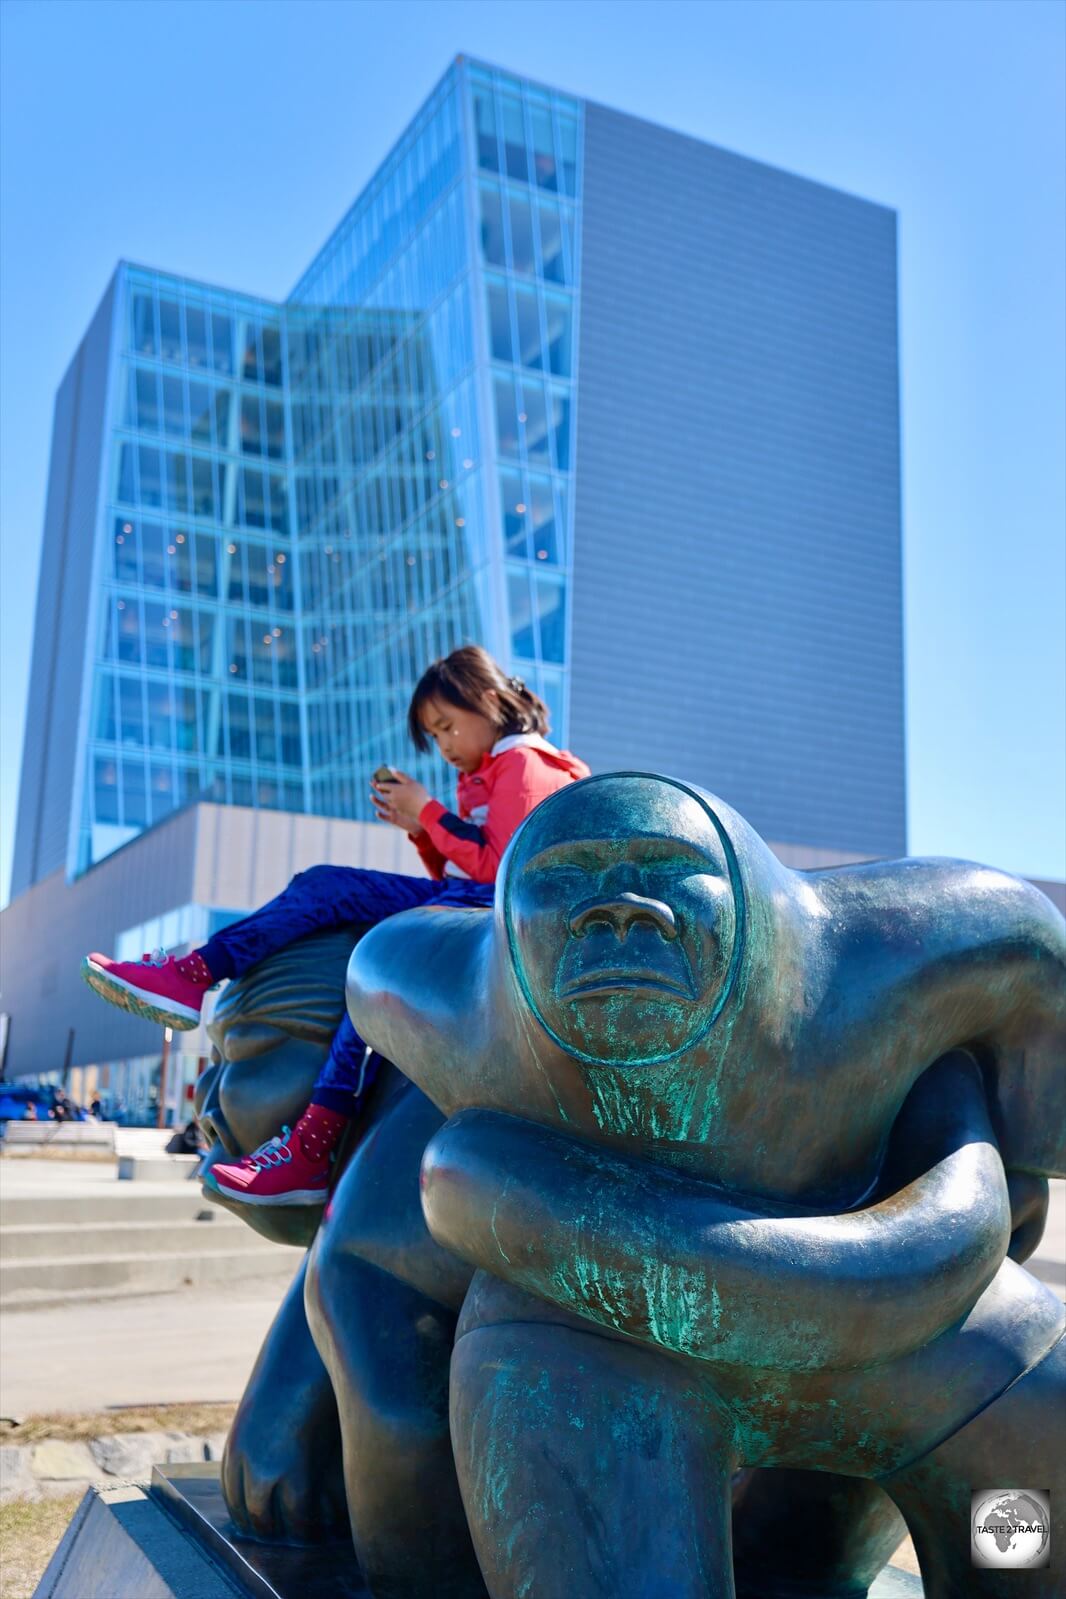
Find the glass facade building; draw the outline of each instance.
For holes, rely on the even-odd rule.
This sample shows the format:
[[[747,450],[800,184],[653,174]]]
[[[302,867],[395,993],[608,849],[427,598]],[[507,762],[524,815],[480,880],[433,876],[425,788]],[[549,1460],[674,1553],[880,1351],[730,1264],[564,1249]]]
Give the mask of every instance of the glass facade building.
[[[62,868],[70,882],[173,813],[197,802],[368,821],[367,772],[387,760],[443,791],[438,758],[411,753],[404,720],[411,687],[427,662],[465,640],[479,640],[547,699],[556,737],[604,767],[631,765],[676,771],[724,794],[771,839],[870,854],[904,850],[895,223],[892,212],[459,57],[284,302],[274,303],[128,264],[120,265],[58,395],[12,894]]]
[[[366,772],[386,759],[440,783],[433,758],[412,755],[404,726],[410,689],[427,662],[465,640],[481,640],[548,700],[557,737],[566,737],[567,595],[571,533],[581,106],[573,100],[461,60],[451,69],[285,302],[276,304],[125,264],[110,287],[107,349],[94,374],[104,415],[91,573],[86,581],[88,646],[64,865],[75,876],[175,810],[196,800],[369,819]],[[62,447],[53,451],[53,474],[67,469]],[[20,846],[15,891],[28,868]]]

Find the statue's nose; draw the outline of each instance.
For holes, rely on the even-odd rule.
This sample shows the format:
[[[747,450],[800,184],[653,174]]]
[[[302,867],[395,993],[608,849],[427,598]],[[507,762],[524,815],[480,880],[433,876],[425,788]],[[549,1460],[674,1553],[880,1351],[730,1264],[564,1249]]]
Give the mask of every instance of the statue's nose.
[[[667,941],[675,940],[678,935],[676,919],[670,907],[663,902],[627,891],[585,900],[572,911],[568,923],[570,932],[576,937],[583,938],[593,926],[602,925],[612,929],[620,942],[624,942],[631,928],[638,923],[649,924]]]

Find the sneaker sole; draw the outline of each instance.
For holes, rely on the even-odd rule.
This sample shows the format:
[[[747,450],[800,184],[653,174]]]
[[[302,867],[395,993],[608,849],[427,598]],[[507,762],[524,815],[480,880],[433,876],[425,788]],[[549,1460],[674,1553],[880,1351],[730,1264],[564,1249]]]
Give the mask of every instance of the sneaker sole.
[[[102,998],[132,1014],[181,1031],[190,1031],[198,1027],[201,1019],[200,1012],[174,1002],[167,1006],[162,1003],[159,996],[113,976],[86,957],[82,961],[82,975],[87,984]]]
[[[227,1197],[244,1204],[263,1207],[291,1207],[313,1205],[325,1205],[329,1194],[321,1190],[298,1190],[270,1196],[250,1194],[246,1191],[232,1188],[215,1178],[212,1172],[204,1173],[201,1180],[203,1185]]]

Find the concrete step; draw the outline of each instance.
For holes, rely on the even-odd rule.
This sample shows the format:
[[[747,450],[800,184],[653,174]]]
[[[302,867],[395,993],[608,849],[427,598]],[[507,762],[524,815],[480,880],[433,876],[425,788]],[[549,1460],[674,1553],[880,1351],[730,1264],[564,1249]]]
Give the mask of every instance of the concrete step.
[[[95,1257],[69,1256],[43,1261],[17,1261],[0,1265],[0,1313],[84,1300],[98,1293],[102,1297],[115,1297],[118,1292],[135,1295],[170,1291],[192,1285],[227,1284],[250,1277],[289,1281],[303,1258],[300,1251],[261,1242],[262,1246],[222,1251],[200,1251],[156,1257],[133,1254],[115,1254]]]
[[[117,1176],[120,1181],[160,1182],[179,1180],[193,1180],[201,1158],[194,1154],[139,1154],[119,1154]]]
[[[115,1132],[115,1148],[118,1156],[162,1155],[166,1144],[173,1135],[175,1129],[171,1128],[160,1129],[118,1126]]]
[[[87,1148],[114,1151],[116,1144],[116,1124],[93,1121],[84,1122],[8,1121],[4,1126],[4,1145],[6,1150],[23,1149],[31,1151],[43,1148]]]
[[[229,1215],[224,1209],[205,1200],[196,1181],[171,1185],[103,1185],[85,1190],[7,1194],[0,1194],[0,1222],[5,1226],[39,1226],[66,1225],[71,1227],[108,1225],[130,1221],[193,1221],[198,1214],[208,1211],[217,1216]]]
[[[74,1251],[87,1258],[115,1255],[183,1255],[196,1252],[271,1248],[269,1242],[230,1214],[201,1206],[202,1219],[158,1220],[131,1219],[94,1226],[73,1226],[66,1224],[0,1225],[0,1271],[10,1263],[26,1261],[48,1261],[70,1257]]]

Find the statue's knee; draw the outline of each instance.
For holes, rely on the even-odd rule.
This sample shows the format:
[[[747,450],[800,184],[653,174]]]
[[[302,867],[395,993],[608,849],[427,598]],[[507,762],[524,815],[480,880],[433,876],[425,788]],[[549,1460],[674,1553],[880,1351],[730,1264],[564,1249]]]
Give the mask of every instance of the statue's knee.
[[[350,1257],[343,1248],[339,1238],[330,1230],[328,1219],[323,1219],[309,1257],[304,1292],[304,1302],[309,1324],[313,1329],[323,1316],[328,1316],[343,1290],[343,1281],[346,1266],[350,1276]]]

